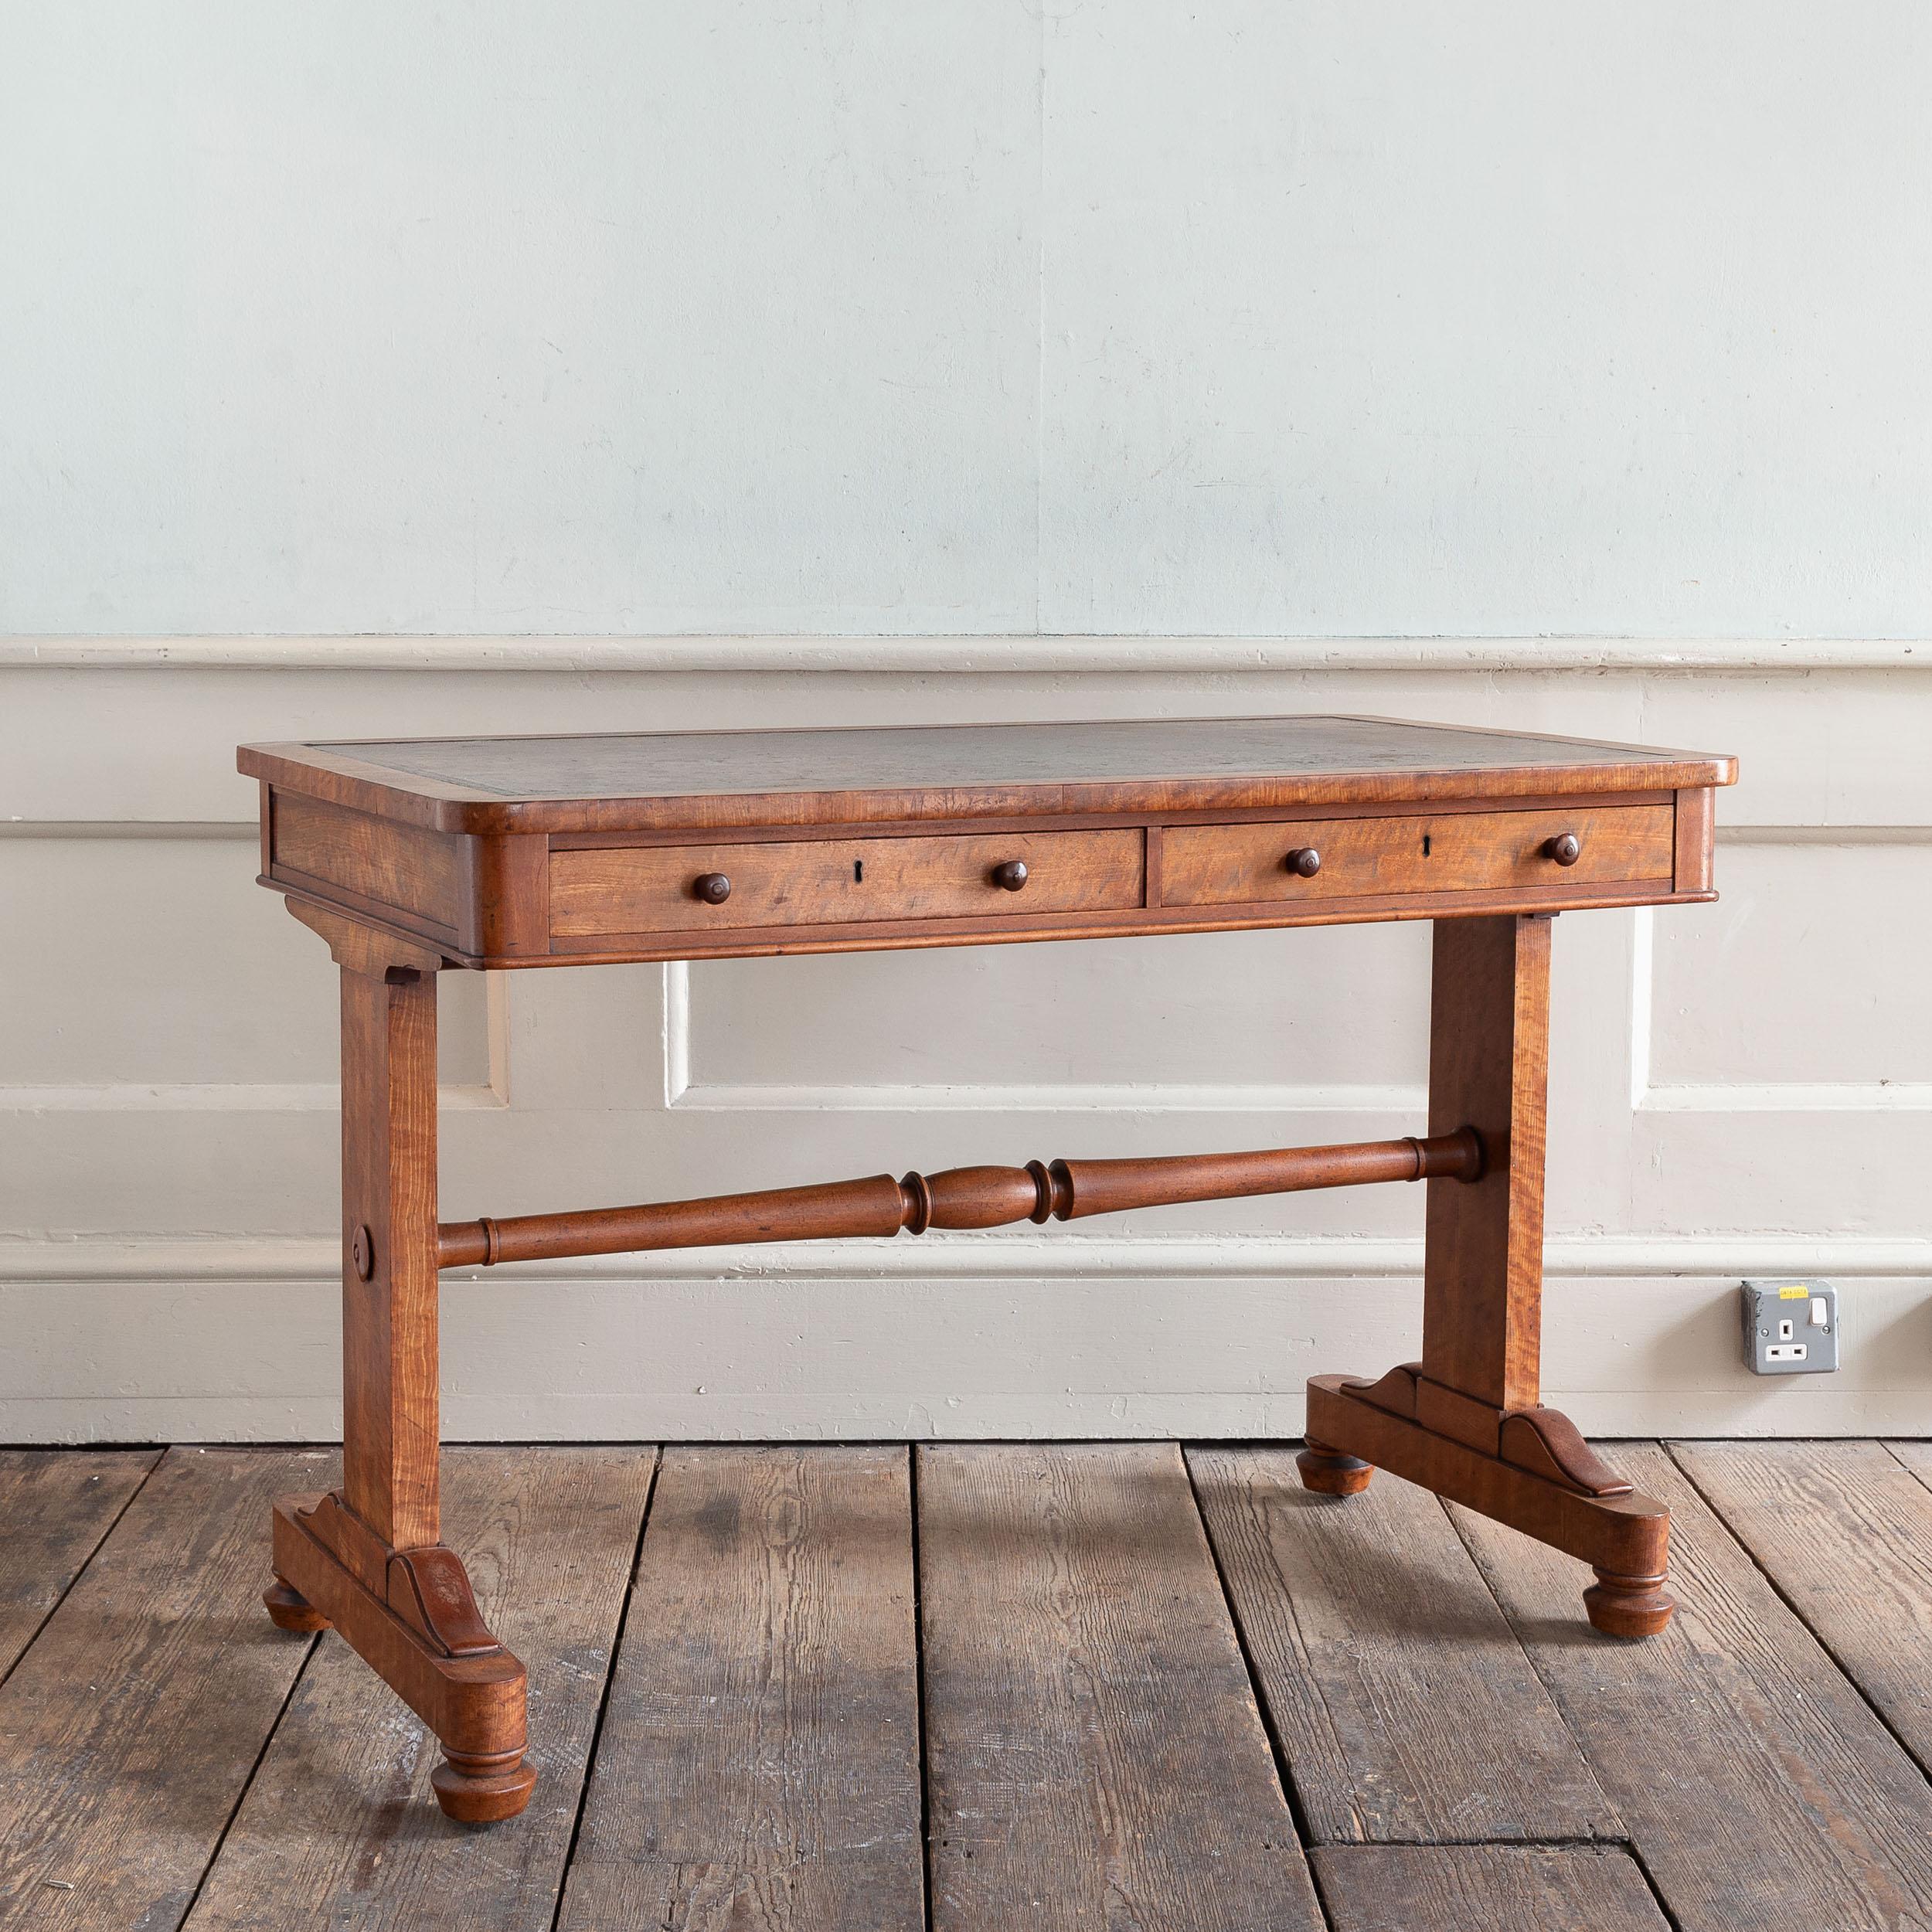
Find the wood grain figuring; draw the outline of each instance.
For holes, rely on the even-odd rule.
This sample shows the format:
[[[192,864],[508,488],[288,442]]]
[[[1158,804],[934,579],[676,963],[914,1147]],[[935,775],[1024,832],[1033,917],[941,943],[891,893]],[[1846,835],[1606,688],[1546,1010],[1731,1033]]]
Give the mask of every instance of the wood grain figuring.
[[[454,832],[583,832],[740,825],[821,825],[1057,813],[1294,808],[1458,796],[1501,798],[1667,790],[1732,783],[1736,767],[1728,757],[1359,717],[1295,717],[397,741],[241,747],[242,771],[342,804]]]
[[[1713,874],[1716,793],[1711,789],[1702,787],[1680,791],[1675,795],[1674,832],[1674,885],[1679,892],[1699,893],[1712,889]]]
[[[1171,905],[1240,904],[1279,900],[1303,903],[1416,892],[1488,889],[1560,882],[1577,885],[1671,879],[1674,861],[1674,815],[1670,807],[1646,806],[1272,821],[1235,825],[1169,826],[1162,832],[1162,903]],[[1565,833],[1579,838],[1580,855],[1573,865],[1560,867],[1546,847]],[[1291,852],[1318,855],[1318,870],[1299,872],[1286,862]]]
[[[1345,717],[243,747],[240,767],[260,780],[272,879],[342,967],[345,1440],[342,1492],[278,1503],[267,1613],[286,1631],[335,1627],[438,1734],[447,1756],[431,1783],[448,1815],[468,1823],[512,1817],[529,1798],[523,1666],[495,1637],[438,1524],[438,1267],[658,1247],[995,1226],[1321,1186],[1428,1177],[1423,1362],[1363,1387],[1316,1378],[1301,1480],[1337,1496],[1361,1489],[1377,1461],[1590,1557],[1591,1621],[1620,1636],[1661,1628],[1666,1521],[1536,1400],[1549,933],[1545,914],[1563,906],[1665,900],[1709,843],[1710,817],[1682,794],[1732,781],[1731,760],[1582,741]],[[1437,915],[1428,1138],[1217,1155],[978,1167],[438,1228],[435,976],[443,967],[584,963],[1375,920]]]
[[[441,1224],[437,1230],[440,1265],[447,1268],[590,1254],[821,1238],[893,1236],[904,1230],[987,1229],[1027,1219],[1040,1224],[1146,1206],[1452,1175],[1472,1179],[1481,1171],[1482,1148],[1468,1131],[1442,1137],[1214,1155],[963,1168],[893,1179],[888,1175],[690,1201]]]
[[[1661,1501],[1630,1489],[1602,1497],[1478,1450],[1401,1412],[1394,1400],[1405,1380],[1413,1382],[1413,1370],[1406,1364],[1374,1384],[1338,1376],[1313,1376],[1308,1384],[1308,1440],[1353,1457],[1490,1516],[1599,1569],[1628,1577],[1661,1578],[1668,1547],[1669,1513]]]
[[[336,885],[365,899],[393,907],[454,931],[458,920],[462,846],[460,842],[289,791],[278,796],[273,818],[272,873],[293,872],[308,879]]]
[[[464,956],[456,963],[489,969],[901,950],[1116,937],[1288,929],[1301,927],[1562,911],[1692,903],[1660,883],[1611,886],[1528,886],[1494,891],[1379,896],[1301,906],[1287,900],[1246,907],[1132,907],[1114,913],[1016,914],[1005,917],[862,922],[838,926],[789,925],[556,937],[547,955]],[[1699,902],[1716,895],[1690,896]]]
[[[444,956],[440,947],[426,943],[422,934],[401,932],[385,923],[292,890],[284,895],[284,907],[292,917],[323,939],[338,967],[379,980],[402,971],[434,974],[440,969]]]
[[[1423,1361],[1396,1366],[1372,1381],[1318,1375],[1308,1383],[1307,1447],[1297,1461],[1303,1485],[1316,1494],[1340,1497],[1360,1493],[1378,1465],[1588,1560],[1595,1572],[1583,1600],[1592,1625],[1618,1638],[1655,1634],[1668,1623],[1673,1606],[1664,1588],[1668,1514],[1590,1451],[1566,1417],[1538,1401],[1550,934],[1547,920],[1521,917],[1437,920],[1434,946],[1430,1100],[1432,1135],[1446,1122],[1472,1128],[1485,1151],[1484,1169],[1474,1181],[1430,1181],[1425,1236]]]
[[[1577,1579],[1573,1567],[1544,1546],[1459,1510],[1456,1523],[1552,1692],[1682,1932],[1879,1932],[1932,1921],[1932,1786],[1662,1450],[1626,1446],[1621,1454],[1634,1480],[1668,1502],[1673,1520],[1677,1620],[1662,1636],[1638,1647],[1578,1642],[1570,1611]]]
[[[1613,1848],[1470,1846],[1331,1847],[1314,1853],[1315,1867],[1333,1932],[1672,1932],[1640,1869],[1627,1851]]]
[[[440,1753],[436,1739],[397,1706],[389,1689],[334,1635],[325,1638],[291,1702],[188,1923],[188,1932],[328,1932],[348,1923],[369,1932],[549,1932],[655,1461],[648,1448],[454,1449],[445,1458],[448,1529],[490,1619],[529,1663],[539,1780],[531,1806],[515,1828],[481,1838],[446,1822],[430,1801],[430,1774]]]
[[[159,1459],[158,1450],[107,1451],[0,1450],[0,1680],[5,1676]]]
[[[468,840],[471,863],[465,883],[464,915],[461,928],[467,951],[478,954],[508,957],[541,956],[549,947],[549,850],[548,840],[540,835]]]
[[[400,1549],[437,1543],[438,1358],[437,1355],[436,976],[398,968],[382,978],[345,968],[342,973],[344,1297],[344,1497],[349,1508],[385,1543]],[[353,1260],[355,1236],[365,1229],[372,1242],[372,1272],[362,1279]]]
[[[515,1816],[528,1801],[536,1774],[526,1758],[526,1676],[522,1662],[488,1629],[458,1556],[440,1542],[435,961],[410,947],[396,954],[381,938],[331,913],[291,906],[328,940],[342,968],[344,1446],[341,1492],[278,1498],[274,1511],[273,1577],[262,1598],[268,1616],[284,1630],[334,1627],[442,1740],[446,1757],[430,1781],[443,1810],[460,1822],[484,1823]]]
[[[917,1452],[934,1932],[1060,1932],[1061,1928],[1162,1927],[1162,1932],[1316,1932],[1321,1922],[1178,1450],[1170,1444],[922,1448]]]
[[[648,930],[703,930],[776,924],[808,925],[1007,913],[1070,912],[1138,906],[1142,902],[1141,835],[1135,830],[961,837],[813,841],[735,845],[564,849],[552,854],[549,884],[552,932],[563,937]],[[1016,860],[1028,869],[1023,887],[1010,892],[995,879],[996,869]],[[706,875],[729,879],[729,897],[709,903],[693,887]]]
[[[919,1932],[923,1922],[917,1665],[908,1462],[903,1448],[721,1448],[667,1451],[656,1488],[559,1932],[599,1932],[631,1926],[769,1932]]]
[[[277,1491],[311,1479],[329,1460],[315,1452],[172,1449],[163,1458],[0,1691],[0,1927],[59,1928],[59,1932],[165,1932],[179,1924],[313,1641],[276,1631],[263,1616],[257,1594],[267,1563],[268,1500]]]
[[[274,1581],[263,1594],[266,1611],[279,1628],[334,1628],[440,1740],[447,1760],[431,1774],[431,1786],[444,1813],[463,1823],[484,1823],[515,1816],[527,1804],[536,1775],[527,1757],[526,1675],[522,1663],[488,1630],[457,1555],[440,1544],[396,1553],[382,1543],[331,1492],[278,1497],[272,1520]]]
[[[1622,1825],[1437,1498],[1406,1483],[1378,1483],[1358,1499],[1340,1504],[1302,1490],[1291,1450],[1196,1447],[1188,1453],[1199,1502],[1259,1683],[1315,1842],[1621,1838]]]
[[[1924,1444],[1853,1442],[1772,1442],[1675,1444],[1675,1458],[1923,1767],[1932,1770],[1932,1489],[1913,1473],[1913,1463],[1932,1475]]]
[[[1503,1410],[1536,1405],[1539,1395],[1543,1192],[1552,925],[1546,920],[1518,917],[1437,921],[1434,940],[1429,1121],[1431,1134],[1469,1124],[1481,1135],[1489,1159],[1485,1176],[1471,1185],[1440,1181],[1429,1182],[1426,1216],[1423,1371],[1434,1383]]]

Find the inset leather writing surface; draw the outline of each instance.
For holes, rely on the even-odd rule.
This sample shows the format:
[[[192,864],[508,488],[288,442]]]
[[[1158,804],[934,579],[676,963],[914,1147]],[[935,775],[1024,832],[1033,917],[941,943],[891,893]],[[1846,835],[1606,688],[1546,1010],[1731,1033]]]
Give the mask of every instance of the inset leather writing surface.
[[[986,815],[1203,809],[1666,791],[1731,782],[1734,767],[1726,757],[1583,740],[1354,717],[1302,717],[375,741],[243,747],[240,767],[278,785],[451,831],[556,831],[843,823]]]
[[[1671,762],[1674,753],[1440,726],[1342,717],[750,732],[455,740],[334,746],[373,764],[510,798],[642,796],[762,791],[1053,784],[1150,777],[1546,767]]]

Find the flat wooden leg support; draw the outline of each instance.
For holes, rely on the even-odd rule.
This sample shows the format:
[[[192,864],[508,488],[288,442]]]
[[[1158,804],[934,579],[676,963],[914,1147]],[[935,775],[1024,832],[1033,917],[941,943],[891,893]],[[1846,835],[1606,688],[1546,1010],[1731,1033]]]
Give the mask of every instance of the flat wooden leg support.
[[[482,1624],[460,1560],[441,1544],[404,1552],[389,1549],[334,1495],[284,1497],[274,1506],[274,1563],[277,1583],[265,1594],[271,1616],[282,1628],[334,1628],[437,1736],[447,1759],[431,1778],[443,1811],[457,1821],[481,1824],[515,1816],[526,1806],[536,1775],[527,1763],[526,1668]],[[314,1621],[290,1623],[298,1614]]]
[[[1601,1481],[1600,1468],[1586,1449],[1580,1459],[1565,1439],[1575,1432],[1555,1411],[1537,1410],[1533,1429],[1526,1418],[1510,1418],[1503,1439],[1512,1454],[1534,1458],[1536,1446],[1518,1440],[1526,1435],[1549,1438],[1587,1473],[1566,1478],[1556,1457],[1546,1471],[1488,1453],[1398,1410],[1416,1382],[1410,1371],[1398,1370],[1375,1384],[1332,1375],[1315,1377],[1308,1383],[1308,1447],[1298,1461],[1305,1485],[1327,1494],[1349,1494],[1365,1486],[1371,1469],[1378,1466],[1592,1565],[1597,1581],[1583,1594],[1590,1622],[1607,1635],[1635,1638],[1658,1634],[1668,1623],[1675,1605],[1664,1590],[1669,1516],[1664,1503],[1628,1490],[1591,1495],[1581,1485]]]

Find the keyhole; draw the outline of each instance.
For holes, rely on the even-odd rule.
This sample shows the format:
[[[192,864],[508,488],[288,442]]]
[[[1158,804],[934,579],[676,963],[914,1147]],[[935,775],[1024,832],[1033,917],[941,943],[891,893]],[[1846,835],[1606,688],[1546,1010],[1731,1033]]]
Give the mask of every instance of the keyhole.
[[[1425,833],[1423,841],[1423,855],[1426,857],[1430,855],[1431,843],[1430,835]]]
[[[854,875],[855,883],[862,883],[862,859],[856,859],[854,865]]]

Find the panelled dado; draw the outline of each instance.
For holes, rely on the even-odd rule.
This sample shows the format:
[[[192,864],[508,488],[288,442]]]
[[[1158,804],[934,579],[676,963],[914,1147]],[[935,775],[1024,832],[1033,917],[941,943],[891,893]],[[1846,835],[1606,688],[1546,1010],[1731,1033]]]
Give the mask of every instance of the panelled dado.
[[[264,782],[264,879],[438,947],[459,964],[497,967],[1010,941],[1364,920],[1647,903],[1709,893],[1709,796],[1724,762],[1696,756],[1358,718],[791,732],[249,747],[241,765]],[[750,766],[755,789],[723,789]]]

